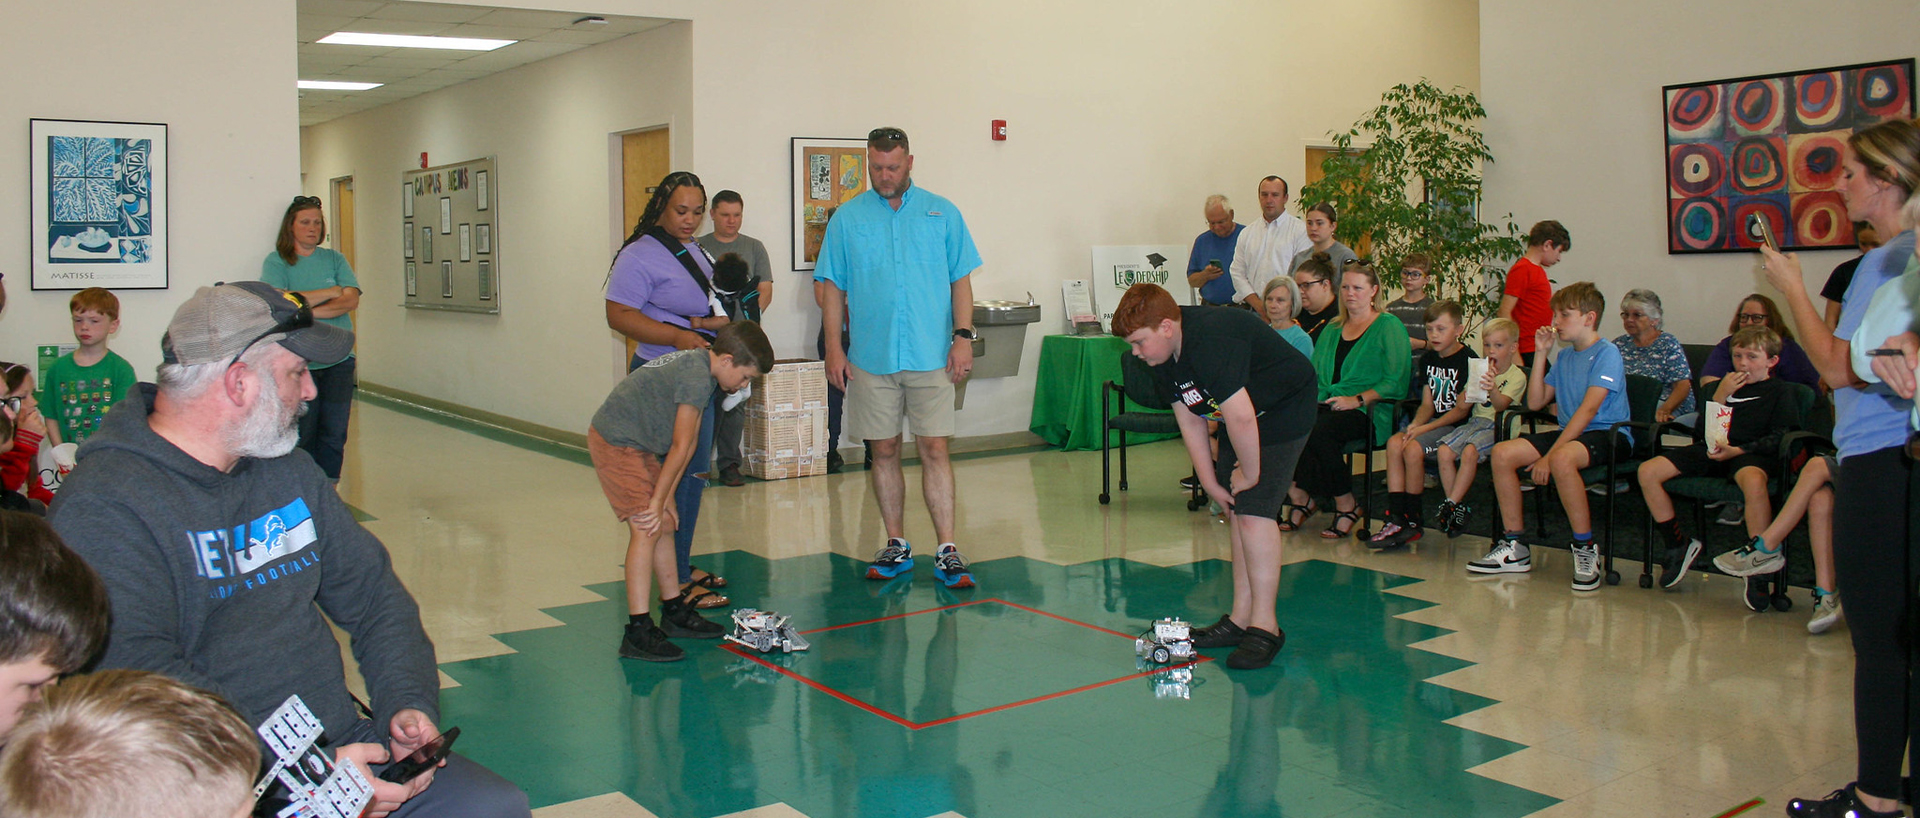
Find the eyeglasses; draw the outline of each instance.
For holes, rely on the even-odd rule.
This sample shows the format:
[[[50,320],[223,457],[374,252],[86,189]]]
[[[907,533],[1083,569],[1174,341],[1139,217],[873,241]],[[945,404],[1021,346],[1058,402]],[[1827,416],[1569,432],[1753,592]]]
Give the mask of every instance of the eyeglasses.
[[[1746,313],[1742,312],[1737,315],[1738,323],[1765,323],[1769,317],[1767,314],[1760,314]]]
[[[868,135],[868,141],[907,141],[908,137],[901,129],[890,127],[883,127],[871,130]]]
[[[314,322],[313,313],[304,296],[297,292],[290,291],[285,294],[299,305],[294,315],[282,321],[251,339],[230,361],[228,366],[232,367],[254,345],[264,338],[277,333],[287,333],[311,327]]]
[[[1400,272],[1403,278],[1416,277],[1425,277],[1427,272],[1415,269],[1404,269]]]
[[[1331,279],[1317,279],[1303,282],[1298,282],[1298,286],[1303,289],[1318,284],[1328,284]]]
[[[295,196],[292,201],[292,206],[315,205],[320,205],[321,201],[319,197],[313,196]]]

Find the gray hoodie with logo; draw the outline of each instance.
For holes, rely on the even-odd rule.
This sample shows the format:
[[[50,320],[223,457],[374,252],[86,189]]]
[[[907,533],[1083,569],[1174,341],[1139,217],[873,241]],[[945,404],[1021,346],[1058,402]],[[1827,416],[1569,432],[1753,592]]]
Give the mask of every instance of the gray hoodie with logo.
[[[327,624],[330,620],[348,633],[381,735],[396,711],[413,707],[437,721],[438,683],[433,647],[423,630],[417,605],[397,578],[385,547],[358,523],[320,469],[303,450],[270,460],[243,458],[227,473],[200,462],[156,434],[148,424],[156,387],[143,383],[113,408],[79,454],[78,464],[58,494],[49,516],[59,535],[100,573],[110,593],[113,622],[102,668],[150,669],[226,696],[254,726],[262,723],[288,696],[296,693],[325,725],[329,744],[345,736],[359,716],[348,690],[339,646]]]

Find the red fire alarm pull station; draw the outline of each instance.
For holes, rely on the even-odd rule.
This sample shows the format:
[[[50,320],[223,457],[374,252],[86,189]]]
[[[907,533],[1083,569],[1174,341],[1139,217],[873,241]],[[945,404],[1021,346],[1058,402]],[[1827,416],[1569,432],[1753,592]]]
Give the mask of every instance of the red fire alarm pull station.
[[[420,152],[420,168],[425,169],[429,167],[429,163],[428,152]]]
[[[1007,138],[1007,124],[1005,120],[991,120],[991,139],[995,141],[1005,141]]]

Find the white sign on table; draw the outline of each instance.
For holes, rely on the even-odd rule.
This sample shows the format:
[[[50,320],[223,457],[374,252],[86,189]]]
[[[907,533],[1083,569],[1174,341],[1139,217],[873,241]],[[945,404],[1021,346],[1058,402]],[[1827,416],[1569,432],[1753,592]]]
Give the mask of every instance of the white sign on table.
[[[1129,287],[1142,282],[1158,284],[1172,294],[1176,302],[1183,305],[1194,305],[1192,290],[1186,283],[1186,268],[1191,246],[1186,244],[1171,245],[1094,246],[1091,253],[1091,279],[1094,291],[1094,300],[1100,309],[1100,321],[1103,327],[1110,329],[1113,310]]]

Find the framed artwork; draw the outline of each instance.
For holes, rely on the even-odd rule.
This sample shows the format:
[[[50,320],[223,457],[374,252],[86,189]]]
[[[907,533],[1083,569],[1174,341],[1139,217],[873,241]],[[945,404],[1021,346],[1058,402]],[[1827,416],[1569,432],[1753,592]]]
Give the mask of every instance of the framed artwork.
[[[414,225],[412,222],[404,222],[403,235],[403,254],[405,259],[415,259]]]
[[[1669,254],[1753,251],[1764,242],[1752,226],[1755,218],[1766,220],[1784,251],[1843,247],[1854,245],[1853,229],[1838,188],[1847,138],[1856,129],[1890,119],[1915,117],[1913,58],[1664,87],[1662,95],[1666,153]]]
[[[420,256],[419,261],[430,265],[433,261],[433,232],[430,226],[420,228],[421,239],[419,249]]]
[[[404,268],[405,277],[404,275],[405,294],[410,297],[417,295],[417,271],[415,262],[410,261],[405,263]]]
[[[31,289],[74,290],[95,286],[117,289],[164,289],[168,287],[168,219],[167,128],[166,124],[35,119],[30,120]]]
[[[796,271],[812,271],[825,233],[830,211],[868,189],[865,139],[810,138],[796,137],[791,139],[793,198],[793,266]]]
[[[414,189],[411,182],[402,184],[403,217],[410,219],[414,217]]]
[[[491,261],[483,259],[478,262],[477,274],[478,288],[478,296],[480,300],[487,301],[493,300],[494,287]]]
[[[472,261],[472,226],[468,223],[461,223],[458,231],[459,259],[462,263]]]
[[[475,226],[476,234],[476,244],[474,252],[478,254],[492,254],[491,223],[481,223]]]
[[[488,170],[480,170],[474,173],[476,194],[476,210],[481,211],[489,210],[490,204],[489,180],[490,174]]]
[[[439,232],[443,235],[448,235],[452,233],[452,202],[451,197],[440,197],[439,201],[440,215],[440,228]]]
[[[441,261],[442,267],[442,294],[443,298],[453,298],[453,263],[450,259]]]

